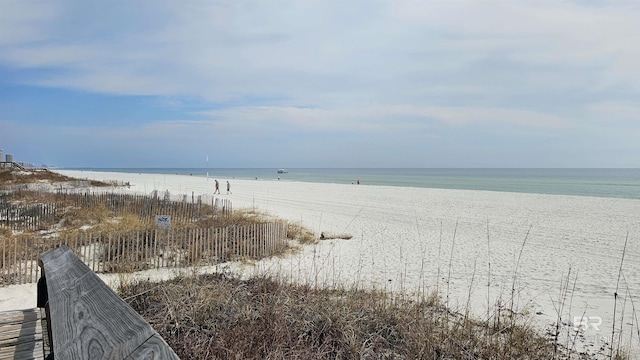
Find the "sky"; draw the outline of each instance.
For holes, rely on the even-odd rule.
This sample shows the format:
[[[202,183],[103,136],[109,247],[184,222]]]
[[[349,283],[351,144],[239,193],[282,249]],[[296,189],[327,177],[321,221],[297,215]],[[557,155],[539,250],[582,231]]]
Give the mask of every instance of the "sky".
[[[449,1],[301,0],[165,1],[161,0],[105,1],[60,1],[0,0],[0,148],[18,161],[62,167],[116,168],[124,167],[291,168],[316,167],[340,168],[404,167],[431,168],[486,167],[640,167],[640,1],[511,1],[453,0]]]

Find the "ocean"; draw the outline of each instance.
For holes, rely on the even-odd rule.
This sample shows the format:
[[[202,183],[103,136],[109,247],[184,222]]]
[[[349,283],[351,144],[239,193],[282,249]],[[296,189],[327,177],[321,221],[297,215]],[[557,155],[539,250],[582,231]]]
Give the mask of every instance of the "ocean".
[[[67,170],[86,170],[114,172],[166,174],[177,174],[216,178],[221,180],[240,179],[254,179],[344,184],[355,184],[359,180],[361,184],[408,187],[476,190],[567,195],[640,199],[640,169],[580,169],[576,168],[562,169],[553,168],[535,169],[527,169],[449,168],[445,169],[427,168],[300,168],[286,169],[286,173],[280,173],[274,168],[95,168],[70,168]]]

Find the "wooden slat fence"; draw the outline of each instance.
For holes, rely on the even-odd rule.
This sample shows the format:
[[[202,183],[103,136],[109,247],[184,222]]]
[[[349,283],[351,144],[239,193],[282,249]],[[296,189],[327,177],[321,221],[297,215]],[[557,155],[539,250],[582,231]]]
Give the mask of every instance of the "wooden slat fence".
[[[48,250],[64,245],[68,246],[92,271],[105,273],[116,272],[128,272],[158,268],[178,268],[190,266],[209,265],[240,259],[259,259],[280,253],[286,248],[287,222],[277,221],[246,226],[237,226],[221,228],[199,228],[111,233],[98,233],[82,232],[72,237],[44,239],[26,235],[0,239],[0,287],[14,284],[35,283],[39,277],[38,256]]]
[[[150,195],[123,194],[104,192],[80,192],[67,189],[62,189],[54,193],[46,192],[36,192],[29,190],[19,190],[8,193],[0,193],[0,226],[16,231],[35,231],[44,229],[57,222],[68,208],[86,208],[94,206],[103,206],[115,216],[130,213],[138,214],[149,222],[155,221],[155,215],[165,215],[170,216],[174,222],[191,222],[199,220],[207,216],[229,216],[232,212],[231,202],[227,199],[212,198],[211,208],[205,207],[201,195],[189,197],[183,194],[182,201],[174,201],[168,191],[160,195],[156,190]],[[53,199],[48,202],[27,203],[22,199],[39,196],[41,198],[45,195]]]

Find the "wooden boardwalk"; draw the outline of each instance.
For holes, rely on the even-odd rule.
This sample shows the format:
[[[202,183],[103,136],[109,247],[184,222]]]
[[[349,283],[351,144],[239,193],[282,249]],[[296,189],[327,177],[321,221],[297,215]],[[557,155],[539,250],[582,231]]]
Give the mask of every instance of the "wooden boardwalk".
[[[42,326],[43,310],[35,308],[35,309],[20,310],[0,312],[0,360],[9,359],[15,360],[38,359],[44,359]]]

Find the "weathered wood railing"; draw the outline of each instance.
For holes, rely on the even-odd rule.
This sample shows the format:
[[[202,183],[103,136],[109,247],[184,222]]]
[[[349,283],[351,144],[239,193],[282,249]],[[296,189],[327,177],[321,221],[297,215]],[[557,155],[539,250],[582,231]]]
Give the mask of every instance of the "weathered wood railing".
[[[50,349],[55,359],[178,359],[176,354],[148,323],[103,282],[65,245],[40,255],[39,264],[42,269],[42,277],[38,287],[38,306],[46,308]]]

